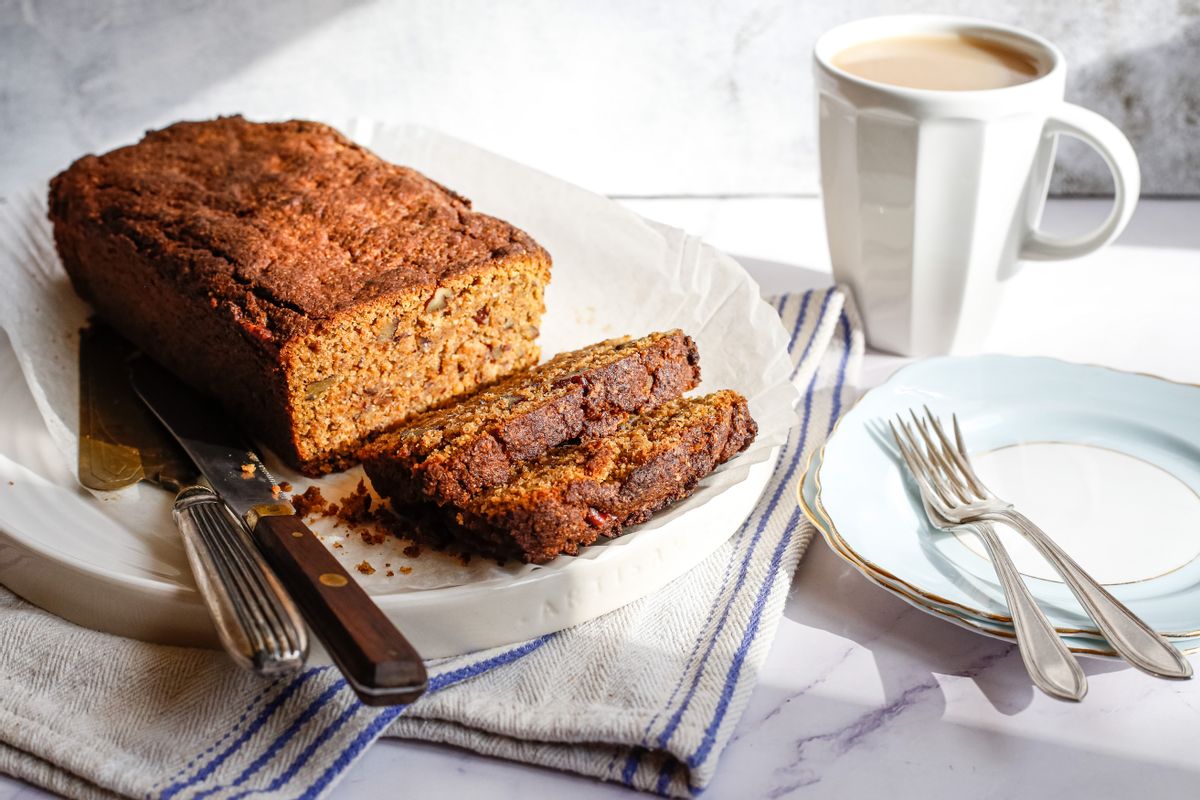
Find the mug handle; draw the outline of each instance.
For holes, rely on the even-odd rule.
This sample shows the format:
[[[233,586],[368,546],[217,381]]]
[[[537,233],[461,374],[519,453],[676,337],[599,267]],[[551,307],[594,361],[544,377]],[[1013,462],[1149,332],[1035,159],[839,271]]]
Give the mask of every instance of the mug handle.
[[[1063,103],[1049,113],[1043,135],[1068,135],[1090,144],[1104,159],[1112,173],[1114,185],[1114,203],[1108,217],[1096,230],[1080,236],[1070,237],[1051,236],[1035,228],[1030,230],[1023,244],[1020,257],[1029,260],[1055,260],[1075,258],[1092,252],[1107,244],[1121,233],[1132,215],[1140,193],[1140,170],[1134,150],[1125,135],[1111,122],[1099,114],[1073,104]]]

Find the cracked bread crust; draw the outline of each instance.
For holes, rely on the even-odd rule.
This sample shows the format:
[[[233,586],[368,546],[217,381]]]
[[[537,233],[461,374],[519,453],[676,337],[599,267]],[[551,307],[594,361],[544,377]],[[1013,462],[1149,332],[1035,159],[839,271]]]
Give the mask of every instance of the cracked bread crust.
[[[723,391],[699,398],[681,398],[634,417],[604,438],[558,447],[538,459],[522,464],[508,483],[482,492],[457,506],[412,508],[392,502],[399,515],[417,520],[416,535],[429,542],[503,560],[516,559],[540,565],[563,553],[572,554],[601,538],[618,537],[625,527],[643,522],[663,508],[689,495],[703,476],[748,447],[758,431],[744,398],[735,391]]]
[[[440,503],[464,504],[479,491],[508,482],[519,465],[570,439],[600,437],[616,428],[628,415],[652,409],[696,386],[700,379],[699,358],[693,340],[678,329],[631,340],[627,337],[601,342],[582,349],[561,354],[528,372],[517,374],[456,404],[421,415],[402,429],[382,436],[366,447],[360,457],[377,491],[404,504],[428,499]]]
[[[550,260],[534,239],[506,222],[472,211],[470,201],[409,168],[388,163],[325,124],[305,121],[253,123],[236,116],[201,122],[181,122],[147,134],[141,142],[98,156],[84,156],[50,182],[50,219],[58,225],[86,226],[127,241],[186,293],[211,304],[244,327],[254,341],[270,351],[343,312],[391,295],[436,287],[447,280],[510,259]]]
[[[389,164],[323,124],[299,121],[259,124],[232,117],[179,124],[147,134],[140,144],[80,159],[51,182],[49,213],[59,254],[76,290],[117,330],[189,383],[220,398],[251,431],[309,476],[348,466],[367,438],[431,407],[536,363],[538,330],[551,259],[525,232],[472,210],[467,200],[410,169]]]

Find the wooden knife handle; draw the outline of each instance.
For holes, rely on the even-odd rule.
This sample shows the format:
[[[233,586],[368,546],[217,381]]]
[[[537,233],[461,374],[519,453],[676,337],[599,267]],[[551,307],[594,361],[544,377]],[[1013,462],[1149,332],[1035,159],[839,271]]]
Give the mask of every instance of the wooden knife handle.
[[[366,705],[381,706],[412,703],[427,687],[427,674],[420,656],[400,632],[297,515],[260,517],[254,529],[254,535],[268,561],[292,596],[313,632],[319,637],[357,695]]]

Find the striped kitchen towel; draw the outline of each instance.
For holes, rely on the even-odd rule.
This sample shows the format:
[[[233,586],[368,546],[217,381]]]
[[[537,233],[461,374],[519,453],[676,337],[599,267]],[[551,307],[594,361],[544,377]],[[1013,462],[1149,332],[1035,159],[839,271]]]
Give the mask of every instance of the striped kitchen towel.
[[[800,424],[791,434],[772,478],[754,512],[720,549],[687,575],[652,595],[596,620],[516,646],[431,662],[429,693],[410,707],[382,709],[361,706],[334,668],[318,667],[267,684],[232,667],[223,653],[150,645],[76,627],[0,590],[0,771],[72,797],[205,798],[315,798],[324,795],[378,736],[393,736],[448,743],[490,755],[588,775],[665,795],[685,797],[699,793],[711,781],[720,755],[748,699],[778,624],[794,568],[814,535],[794,501],[796,482],[809,453],[824,439],[852,394],[864,344],[857,317],[844,292],[833,289],[775,298],[775,305],[789,331],[795,381],[802,391]]]

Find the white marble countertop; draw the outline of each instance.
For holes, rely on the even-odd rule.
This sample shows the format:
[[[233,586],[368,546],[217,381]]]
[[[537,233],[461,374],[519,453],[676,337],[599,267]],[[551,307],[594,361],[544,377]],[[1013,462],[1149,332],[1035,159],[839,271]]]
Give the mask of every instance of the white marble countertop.
[[[886,793],[932,800],[967,797],[1179,797],[1193,793],[1200,768],[1195,746],[1200,715],[1200,680],[1181,683],[1154,680],[1115,661],[1085,659],[1091,690],[1082,705],[1053,702],[1032,688],[1013,646],[938,621],[869,584],[818,540],[799,567],[777,636],[753,696],[706,798],[874,797]],[[1008,289],[989,351],[1051,355],[1200,383],[1200,201],[1144,201],[1127,232],[1108,250],[1074,262],[1028,265]],[[827,285],[830,279],[819,205],[815,199],[628,200],[637,212],[686,229],[738,257],[769,293]],[[633,797],[627,789],[435,746],[389,740],[376,744],[332,793],[337,800],[379,797],[382,787],[401,787],[408,797]],[[1105,214],[1105,201],[1052,201],[1047,218],[1052,229],[1085,229]],[[902,359],[869,354],[864,371],[864,389],[886,377]],[[0,776],[0,800],[48,796],[21,783]]]

